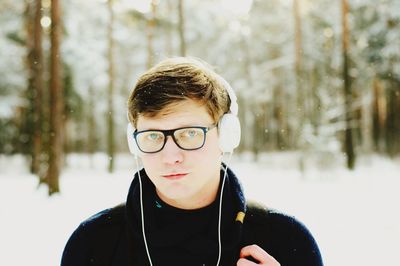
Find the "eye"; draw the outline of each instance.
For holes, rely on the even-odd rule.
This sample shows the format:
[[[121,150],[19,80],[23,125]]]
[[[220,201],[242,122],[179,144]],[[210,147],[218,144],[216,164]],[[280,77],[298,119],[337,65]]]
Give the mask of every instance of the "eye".
[[[160,133],[155,132],[151,132],[147,135],[147,139],[153,141],[159,140],[162,136]]]
[[[192,138],[196,137],[199,133],[198,134],[198,130],[194,129],[189,129],[185,130],[185,131],[183,135],[186,137]]]

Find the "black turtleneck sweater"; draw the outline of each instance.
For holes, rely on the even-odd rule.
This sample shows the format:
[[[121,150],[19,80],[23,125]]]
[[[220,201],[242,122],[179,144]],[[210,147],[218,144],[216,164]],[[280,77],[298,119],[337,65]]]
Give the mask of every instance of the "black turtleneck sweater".
[[[221,224],[222,254],[219,266],[234,266],[239,258],[240,249],[246,245],[257,244],[276,259],[283,266],[322,266],[322,259],[316,242],[306,227],[294,218],[261,206],[246,203],[241,186],[233,172],[228,169],[228,175],[223,190]],[[141,175],[143,187],[143,207],[146,238],[151,259],[154,266],[211,266],[216,265],[218,257],[218,218],[219,196],[211,205],[195,210],[184,210],[173,207],[160,200],[155,191],[154,186],[143,169]],[[71,236],[65,248],[60,266],[85,266],[89,265],[116,266],[139,266],[150,265],[146,251],[142,231],[140,196],[140,189],[137,173],[128,192],[127,202],[116,207],[102,211],[83,222]],[[240,211],[246,213],[243,223],[235,218]]]
[[[188,265],[188,261],[192,265],[216,265],[218,258],[218,227],[219,207],[219,195],[211,205],[202,208],[193,210],[185,210],[176,208],[165,203],[158,197],[154,185],[142,171],[143,194],[145,229],[150,256],[154,265]],[[222,256],[220,265],[233,265],[239,254],[240,232],[235,226],[236,213],[240,208],[236,211],[235,205],[238,205],[231,190],[231,183],[228,178],[224,184],[223,203],[223,209],[221,219]],[[134,228],[141,228],[141,218],[140,195],[139,186],[135,186],[128,197],[127,213],[132,222],[130,228],[134,236],[133,243],[140,243],[140,245],[135,245],[136,249],[135,256],[133,257],[134,265],[143,265],[148,262],[142,232],[141,230],[134,230]],[[220,195],[222,181],[217,194]],[[223,175],[223,171],[221,170],[221,182]]]

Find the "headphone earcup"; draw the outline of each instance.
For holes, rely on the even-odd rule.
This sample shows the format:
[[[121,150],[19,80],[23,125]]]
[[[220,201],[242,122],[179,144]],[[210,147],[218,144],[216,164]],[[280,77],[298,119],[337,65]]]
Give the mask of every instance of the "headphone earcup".
[[[239,120],[237,116],[230,113],[227,113],[222,116],[218,124],[219,136],[219,146],[223,153],[224,152],[231,152],[239,145],[241,136],[241,129]]]
[[[131,124],[132,123],[128,123],[127,128],[127,138],[129,150],[131,154],[138,156],[140,155],[140,151],[135,140],[133,135],[135,131],[135,130]]]

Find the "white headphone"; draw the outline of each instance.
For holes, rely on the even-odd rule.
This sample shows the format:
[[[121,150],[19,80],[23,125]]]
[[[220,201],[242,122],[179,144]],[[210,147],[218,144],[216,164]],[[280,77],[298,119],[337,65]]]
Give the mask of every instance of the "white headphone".
[[[224,114],[221,118],[218,123],[219,139],[219,146],[222,152],[227,153],[232,153],[235,148],[239,145],[241,136],[241,130],[240,123],[238,117],[238,109],[237,98],[233,89],[226,80],[219,76],[220,81],[223,85],[227,92],[231,102],[230,105],[229,113]],[[133,155],[138,156],[141,154],[133,135],[135,130],[131,123],[128,121],[127,130],[127,137],[129,150]]]

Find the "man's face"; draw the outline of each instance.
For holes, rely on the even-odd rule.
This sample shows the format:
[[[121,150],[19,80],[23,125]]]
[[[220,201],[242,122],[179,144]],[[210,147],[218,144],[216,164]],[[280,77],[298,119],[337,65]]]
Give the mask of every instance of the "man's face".
[[[187,151],[180,148],[176,145],[171,136],[167,136],[167,141],[163,149],[159,152],[150,154],[142,152],[141,157],[146,173],[156,187],[157,194],[164,201],[170,205],[184,209],[194,209],[206,206],[213,202],[217,194],[220,178],[221,152],[218,143],[218,133],[217,128],[212,128],[206,135],[206,139],[203,147],[199,149]],[[194,126],[210,127],[214,123],[205,106],[198,103],[192,100],[185,100],[167,108],[165,113],[151,118],[139,115],[137,122],[137,130],[139,131],[152,129],[165,130]]]

